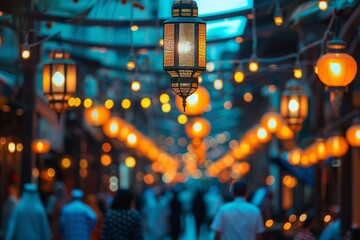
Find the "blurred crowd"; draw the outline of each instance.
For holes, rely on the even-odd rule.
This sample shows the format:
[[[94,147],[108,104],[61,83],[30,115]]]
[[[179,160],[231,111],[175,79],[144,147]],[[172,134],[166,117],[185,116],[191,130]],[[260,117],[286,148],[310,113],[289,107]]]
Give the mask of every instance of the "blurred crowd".
[[[8,190],[8,196],[2,207],[1,217],[0,240],[11,240],[45,240],[52,239],[56,240],[111,239],[179,240],[192,239],[240,239],[231,234],[242,234],[252,228],[252,238],[246,237],[242,239],[254,239],[261,234],[262,239],[281,239],[262,233],[265,231],[264,220],[268,219],[271,214],[271,192],[266,188],[259,188],[253,193],[249,202],[247,188],[242,185],[232,187],[226,191],[219,189],[217,185],[184,184],[167,187],[160,185],[154,185],[145,189],[139,196],[129,190],[121,189],[114,193],[100,193],[96,195],[86,195],[79,189],[68,190],[64,183],[56,182],[52,193],[45,201],[41,200],[37,186],[33,184],[26,184],[19,199],[17,189],[11,185]],[[307,239],[339,239],[339,224],[338,219],[321,235],[315,233],[312,218],[308,214],[308,218],[291,238],[298,240]]]

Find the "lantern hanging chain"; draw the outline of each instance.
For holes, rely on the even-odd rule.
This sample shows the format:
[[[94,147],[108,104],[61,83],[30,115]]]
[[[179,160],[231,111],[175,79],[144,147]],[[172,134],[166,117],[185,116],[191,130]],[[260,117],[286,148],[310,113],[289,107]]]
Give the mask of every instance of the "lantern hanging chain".
[[[39,32],[34,29],[29,29],[25,37],[25,44],[24,42],[25,47],[30,48],[38,45],[48,40],[53,39],[59,39],[57,40],[61,41],[61,32],[58,32],[54,34],[44,38],[36,42],[29,44],[29,37],[30,33],[34,33],[38,35],[38,36],[40,35]]]

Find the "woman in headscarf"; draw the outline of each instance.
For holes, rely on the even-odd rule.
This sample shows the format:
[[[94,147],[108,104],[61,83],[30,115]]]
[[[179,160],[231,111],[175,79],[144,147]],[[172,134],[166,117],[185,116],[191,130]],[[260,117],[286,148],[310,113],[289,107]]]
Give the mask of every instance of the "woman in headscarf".
[[[5,239],[8,240],[21,240],[25,239],[30,240],[49,240],[51,236],[50,226],[46,214],[46,212],[41,202],[37,186],[33,184],[25,184],[23,193],[21,197],[12,214],[9,224],[7,233]]]

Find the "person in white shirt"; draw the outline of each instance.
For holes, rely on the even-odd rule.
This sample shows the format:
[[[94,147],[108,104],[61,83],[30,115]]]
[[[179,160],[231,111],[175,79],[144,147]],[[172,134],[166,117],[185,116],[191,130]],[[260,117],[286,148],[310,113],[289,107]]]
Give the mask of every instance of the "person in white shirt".
[[[238,180],[232,184],[230,190],[234,198],[234,200],[221,206],[216,214],[213,222],[211,228],[216,232],[215,239],[218,240],[249,240],[262,239],[262,234],[264,230],[264,225],[263,220],[260,209],[253,204],[246,201],[247,193],[247,186],[246,182],[242,180]]]

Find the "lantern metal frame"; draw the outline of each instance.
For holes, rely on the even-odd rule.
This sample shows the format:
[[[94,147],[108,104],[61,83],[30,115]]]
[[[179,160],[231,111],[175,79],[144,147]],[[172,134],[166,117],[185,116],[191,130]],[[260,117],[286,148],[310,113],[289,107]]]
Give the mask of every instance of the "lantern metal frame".
[[[306,94],[305,94],[299,81],[294,79],[290,79],[287,83],[285,87],[285,91],[281,94],[281,106],[280,108],[281,114],[288,124],[289,128],[296,132],[301,131],[303,121],[305,120],[308,114],[308,98]],[[294,112],[291,111],[289,105],[291,100],[297,101],[298,105],[298,109]]]
[[[171,77],[171,87],[174,93],[182,98],[184,111],[186,106],[186,98],[195,92],[199,86],[198,78],[206,69],[206,23],[202,19],[198,18],[198,10],[197,3],[192,0],[177,0],[173,2],[172,9],[172,17],[164,22],[164,53],[163,68]]]
[[[50,60],[43,65],[43,92],[49,101],[49,108],[54,111],[58,114],[60,114],[69,107],[68,102],[69,98],[73,96],[76,92],[77,78],[76,63],[70,59],[70,54],[63,49],[61,47],[50,52],[49,59]],[[57,86],[54,82],[54,75],[58,72],[64,77],[62,86]]]

